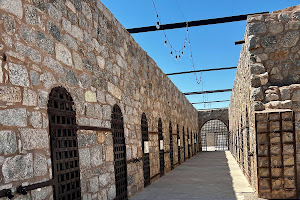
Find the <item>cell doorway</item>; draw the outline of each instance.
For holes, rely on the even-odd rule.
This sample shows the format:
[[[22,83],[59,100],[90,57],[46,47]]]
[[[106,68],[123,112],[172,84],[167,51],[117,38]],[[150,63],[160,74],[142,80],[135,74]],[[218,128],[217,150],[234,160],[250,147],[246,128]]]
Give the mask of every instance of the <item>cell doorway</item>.
[[[201,137],[202,151],[224,151],[228,150],[228,129],[227,127],[222,121],[218,120],[211,120],[207,122],[206,122],[201,129]]]

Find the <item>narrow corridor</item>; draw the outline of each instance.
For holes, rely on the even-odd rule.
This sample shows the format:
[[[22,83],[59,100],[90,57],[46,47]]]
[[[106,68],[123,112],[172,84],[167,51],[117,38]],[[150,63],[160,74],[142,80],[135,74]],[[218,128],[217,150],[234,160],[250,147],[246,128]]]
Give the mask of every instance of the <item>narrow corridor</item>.
[[[248,200],[257,199],[257,198],[237,164],[229,151],[224,152],[203,152],[196,155],[155,182],[134,196],[131,200],[186,200],[191,199],[196,200],[210,200],[208,199],[217,200],[235,200],[233,199],[241,200],[245,199]]]

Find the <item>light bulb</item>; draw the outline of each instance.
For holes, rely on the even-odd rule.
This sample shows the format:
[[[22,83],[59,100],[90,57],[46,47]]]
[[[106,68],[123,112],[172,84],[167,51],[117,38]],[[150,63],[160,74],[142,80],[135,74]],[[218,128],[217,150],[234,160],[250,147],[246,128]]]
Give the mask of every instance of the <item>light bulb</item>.
[[[167,40],[165,40],[164,44],[167,48]]]
[[[157,21],[157,23],[156,28],[159,29],[160,29],[159,21]]]

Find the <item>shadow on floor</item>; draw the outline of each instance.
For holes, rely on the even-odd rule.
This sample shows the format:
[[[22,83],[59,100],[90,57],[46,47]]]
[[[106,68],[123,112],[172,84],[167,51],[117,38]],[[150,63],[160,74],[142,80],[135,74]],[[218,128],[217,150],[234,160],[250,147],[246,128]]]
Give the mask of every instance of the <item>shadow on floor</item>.
[[[140,192],[135,195],[131,200],[186,200],[191,199],[196,200],[235,200],[236,198],[233,188],[232,180],[225,152],[202,152],[182,164]]]

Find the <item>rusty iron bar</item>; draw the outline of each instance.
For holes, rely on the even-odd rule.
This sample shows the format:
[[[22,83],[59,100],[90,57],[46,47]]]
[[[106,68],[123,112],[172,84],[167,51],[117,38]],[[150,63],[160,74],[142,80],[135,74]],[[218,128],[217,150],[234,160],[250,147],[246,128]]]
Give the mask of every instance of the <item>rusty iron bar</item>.
[[[219,101],[214,101],[200,102],[196,102],[191,104],[200,104],[209,103],[213,103],[226,102],[231,101],[229,100],[223,100]]]
[[[260,12],[258,13],[254,13],[241,15],[225,17],[221,18],[217,18],[200,20],[195,21],[183,22],[176,23],[170,24],[162,24],[159,29],[156,28],[156,24],[155,26],[151,26],[134,28],[127,29],[128,32],[132,34],[135,33],[150,32],[154,31],[158,31],[172,29],[182,28],[198,26],[210,25],[224,23],[234,22],[238,21],[242,21],[246,20],[249,15],[264,14],[270,13],[268,12]]]
[[[246,43],[245,42],[245,40],[238,40],[240,41],[235,41],[235,45],[238,45]]]
[[[224,89],[222,90],[216,90],[204,91],[194,92],[190,92],[182,93],[185,95],[190,95],[203,94],[214,93],[229,92],[233,90],[231,89]]]
[[[203,72],[215,71],[224,70],[235,69],[238,67],[224,67],[222,68],[214,68],[199,70],[190,71],[180,72],[171,73],[165,74],[169,76],[173,75],[177,75],[190,73]]]

